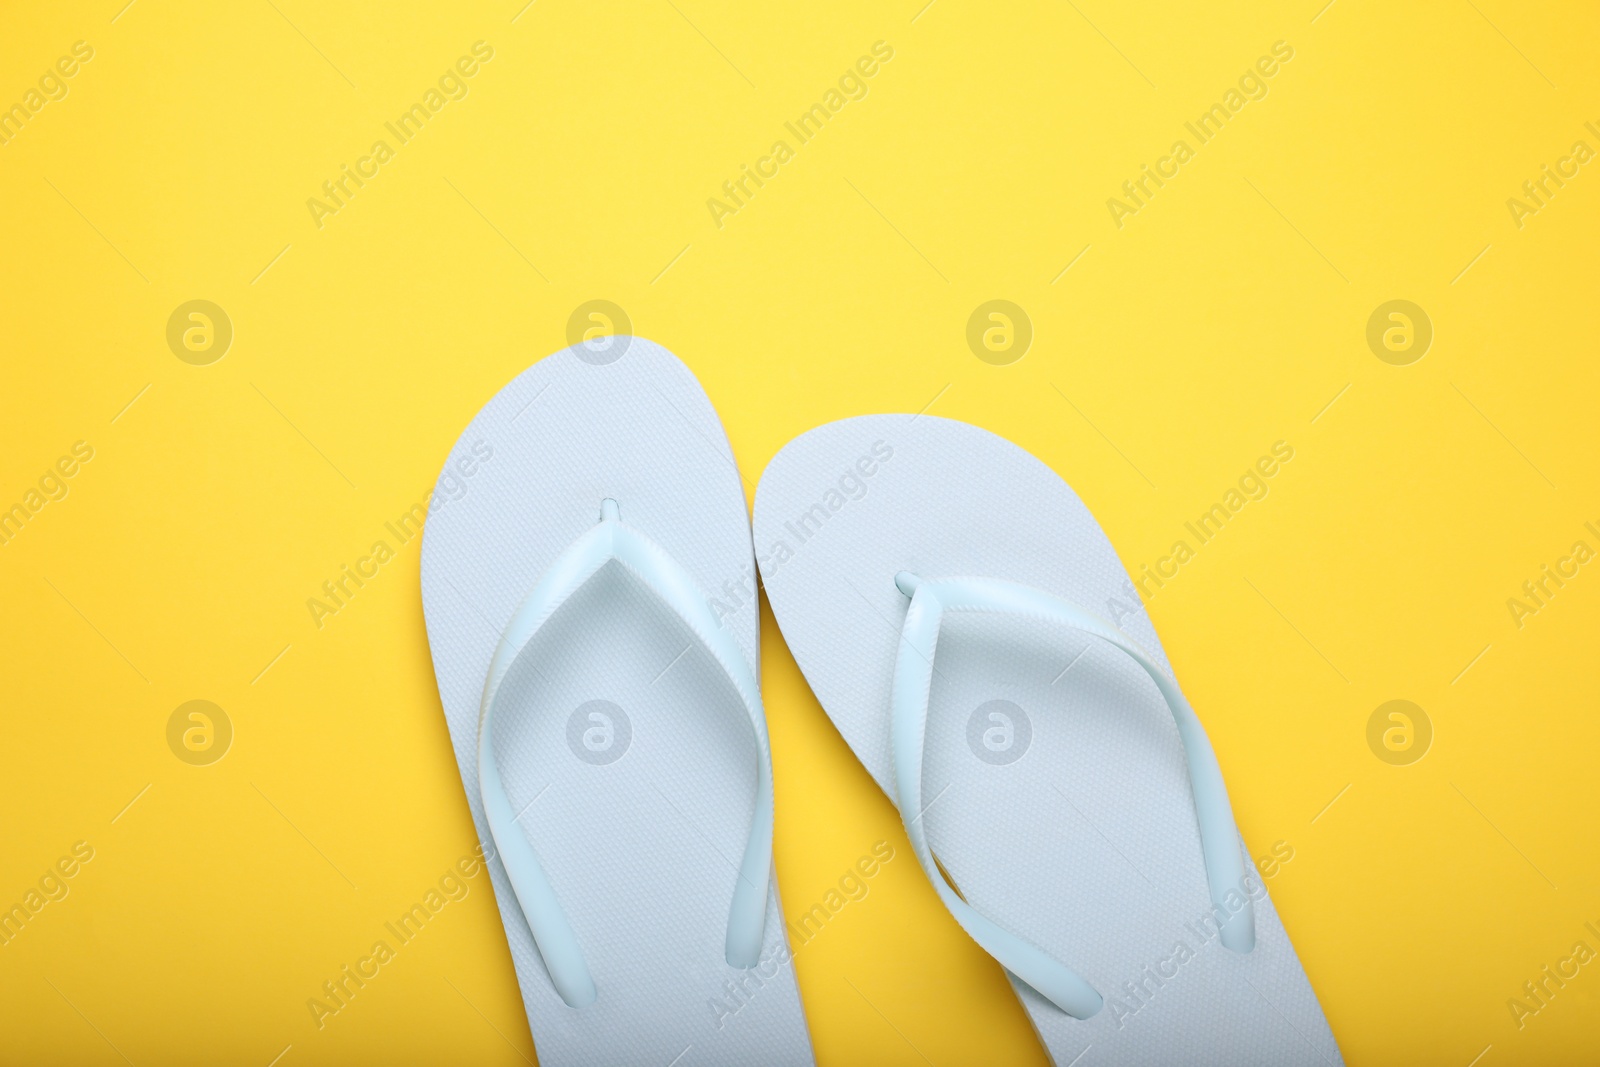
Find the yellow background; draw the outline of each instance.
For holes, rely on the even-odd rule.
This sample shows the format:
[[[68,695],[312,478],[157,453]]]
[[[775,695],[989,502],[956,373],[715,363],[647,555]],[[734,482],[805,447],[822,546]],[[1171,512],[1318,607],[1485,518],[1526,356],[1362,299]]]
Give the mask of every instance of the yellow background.
[[[5,6],[0,18],[0,105],[19,100],[80,39],[96,54],[0,153],[0,508],[16,503],[80,439],[96,454],[0,553],[3,740],[0,744],[0,905],[17,900],[78,840],[96,855],[0,954],[0,1056],[8,1063],[521,1063],[534,1057],[497,913],[482,878],[320,1031],[304,1003],[475,843],[427,655],[415,541],[319,630],[304,602],[427,492],[459,428],[512,375],[565,343],[568,315],[587,299],[608,298],[695,369],[724,420],[748,488],[780,445],[816,423],[864,412],[926,410],[986,426],[1032,449],[1083,495],[1131,571],[1156,560],[1277,439],[1296,457],[1148,606],[1220,754],[1242,831],[1258,855],[1285,841],[1295,855],[1268,883],[1349,1063],[1568,1064],[1600,1045],[1600,964],[1591,964],[1519,1030],[1505,1003],[1600,921],[1595,654],[1600,568],[1592,563],[1518,629],[1505,602],[1600,523],[1594,322],[1600,164],[1590,163],[1519,230],[1505,202],[1600,123],[1595,8],[1488,0],[1195,5],[905,3],[784,6],[658,0],[624,5],[472,0],[399,12],[290,1],[104,3]],[[778,786],[777,865],[789,915],[803,913],[878,839],[898,858],[796,958],[820,1063],[1043,1063],[1043,1055],[1000,972],[945,916],[905,848],[897,819],[827,722],[765,614],[762,646]],[[495,57],[345,208],[316,227],[306,204],[479,39]],[[1295,58],[1136,215],[1115,226],[1105,203],[1281,39]],[[194,768],[167,748],[167,717],[188,699],[216,701],[236,729],[225,759]],[[1419,363],[1391,367],[1366,347],[1368,315],[1396,297],[1425,308],[1436,337]],[[1024,307],[1036,336],[1020,362],[993,367],[967,349],[967,316],[995,297]],[[189,366],[166,346],[168,315],[197,297],[225,308],[236,336],[219,363]],[[1430,716],[1433,748],[1410,767],[1381,763],[1365,741],[1372,709],[1403,697]],[[783,130],[880,39],[895,55],[809,145]],[[719,229],[705,202],[782,137],[797,156]]]

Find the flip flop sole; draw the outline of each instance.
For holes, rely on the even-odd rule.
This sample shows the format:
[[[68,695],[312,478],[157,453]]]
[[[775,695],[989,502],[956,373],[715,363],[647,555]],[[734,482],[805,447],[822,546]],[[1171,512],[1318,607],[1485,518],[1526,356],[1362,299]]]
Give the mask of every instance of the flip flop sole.
[[[1105,997],[1105,1008],[1088,1020],[1073,1019],[1018,981],[1013,983],[1051,1056],[1059,1064],[1338,1064],[1340,1053],[1264,886],[1254,881],[1257,944],[1249,954],[1234,954],[1217,941],[1185,758],[1171,714],[1150,679],[1125,655],[1079,631],[988,613],[959,613],[947,619],[936,652],[923,771],[924,821],[933,850],[969,904],[1077,971]],[[1171,666],[1114,550],[1086,507],[1056,473],[1018,446],[975,426],[929,416],[882,415],[847,419],[812,430],[786,445],[763,473],[755,504],[754,535],[764,586],[785,639],[818,699],[863,764],[892,799],[895,795],[890,746],[890,688],[908,603],[893,576],[998,578],[1034,586],[1112,621],[1170,674]]]
[[[621,565],[612,562],[560,607],[515,662],[499,698],[494,744],[509,800],[575,932],[598,992],[593,1004],[571,1009],[556,993],[501,864],[488,864],[538,1055],[544,1064],[811,1064],[813,1060],[775,888],[769,895],[761,962],[750,971],[731,968],[724,957],[729,910],[756,794],[756,749],[747,714],[728,681],[682,621]],[[421,563],[424,609],[441,699],[479,840],[491,842],[478,783],[479,705],[491,656],[508,618],[554,559],[598,521],[602,499],[617,500],[623,520],[660,545],[694,578],[752,666],[758,663],[758,626],[748,526],[740,478],[719,419],[692,373],[665,348],[633,337],[619,358],[600,362],[586,349],[566,349],[534,364],[489,401],[463,432],[444,467],[425,529]]]

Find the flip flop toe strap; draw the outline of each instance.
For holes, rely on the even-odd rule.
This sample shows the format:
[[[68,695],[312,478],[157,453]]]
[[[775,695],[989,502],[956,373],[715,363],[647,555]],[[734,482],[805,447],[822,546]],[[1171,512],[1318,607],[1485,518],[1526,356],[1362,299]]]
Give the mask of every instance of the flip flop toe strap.
[[[911,602],[903,624],[892,689],[892,755],[898,806],[913,850],[943,903],[972,938],[1008,970],[1068,1014],[1084,1020],[1099,1011],[1104,1000],[1086,979],[1033,943],[1003,928],[963,900],[935,864],[922,817],[922,772],[934,659],[942,620],[947,612],[974,611],[1024,616],[1074,628],[1119,649],[1142,668],[1159,690],[1175,721],[1187,761],[1209,890],[1221,923],[1220,940],[1230,951],[1250,952],[1255,942],[1253,905],[1243,889],[1245,870],[1237,830],[1216,756],[1200,722],[1173,679],[1114,625],[1062,599],[1023,584],[993,579],[960,577],[931,580],[902,571],[894,581]]]
[[[747,968],[756,965],[764,935],[772,856],[773,802],[770,749],[759,688],[754,674],[728,628],[721,626],[692,576],[667,552],[642,533],[622,523],[615,500],[602,501],[600,522],[566,549],[542,575],[508,622],[491,660],[480,705],[479,786],[489,828],[535,942],[557,992],[569,1007],[584,1007],[597,999],[596,987],[579,941],[534,849],[519,826],[503,783],[492,740],[501,687],[520,653],[565,602],[610,562],[618,561],[678,615],[721,668],[742,701],[754,732],[757,748],[757,793],[750,831],[732,897],[725,942],[725,958],[732,967]]]

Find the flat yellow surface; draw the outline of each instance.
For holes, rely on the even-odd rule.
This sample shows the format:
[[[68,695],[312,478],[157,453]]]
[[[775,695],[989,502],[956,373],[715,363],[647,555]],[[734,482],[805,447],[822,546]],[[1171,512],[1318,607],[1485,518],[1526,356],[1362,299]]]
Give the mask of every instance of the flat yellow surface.
[[[1,21],[0,168],[0,509],[1,626],[0,906],[19,905],[0,945],[0,1061],[32,1064],[521,1063],[535,1056],[487,879],[463,879],[425,929],[334,1015],[307,1006],[476,843],[434,687],[418,589],[418,547],[384,526],[425,498],[459,429],[513,374],[565,344],[575,308],[605,298],[694,368],[724,419],[749,490],[781,444],[820,422],[865,412],[924,410],[981,424],[1033,450],[1083,495],[1133,574],[1167,573],[1146,605],[1222,759],[1241,830],[1258,855],[1293,850],[1268,883],[1350,1064],[1573,1064],[1600,1045],[1600,853],[1598,849],[1600,540],[1595,299],[1600,218],[1600,15],[1592,5],[1473,0],[1220,5],[805,4],[462,2],[395,11],[293,0],[5,5]],[[778,788],[777,868],[790,917],[809,910],[880,839],[897,857],[795,957],[819,1063],[1044,1063],[1002,972],[943,913],[906,847],[897,818],[827,722],[766,614],[762,646]],[[382,539],[395,554],[336,615],[315,620],[306,602]],[[1033,336],[1019,361],[1000,320],[967,321],[990,299],[1021,307]],[[1240,480],[1280,440],[1294,450],[1270,480]],[[1208,541],[1187,528],[1217,503],[1230,518]],[[1405,720],[1371,717],[1392,699],[1414,703]],[[425,122],[391,132],[416,103]]]

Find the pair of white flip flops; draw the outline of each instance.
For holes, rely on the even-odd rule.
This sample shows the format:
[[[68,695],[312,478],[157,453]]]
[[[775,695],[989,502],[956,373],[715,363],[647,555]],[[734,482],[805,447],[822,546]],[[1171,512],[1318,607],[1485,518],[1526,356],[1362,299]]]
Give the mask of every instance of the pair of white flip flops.
[[[691,372],[667,350],[640,338],[610,337],[556,353],[523,372],[473,418],[444,467],[424,536],[421,586],[437,681],[477,832],[496,857],[489,866],[539,1057],[544,1065],[803,1065],[814,1062],[772,870],[772,767],[760,697],[756,566],[783,634],[822,705],[862,763],[900,809],[914,853],[957,921],[1002,964],[1056,1064],[1341,1064],[1340,1051],[1234,823],[1217,761],[1108,540],[1074,491],[1032,455],[984,429],[925,415],[870,415],[821,426],[786,445],[763,473],[750,525],[738,470],[717,415]]]

